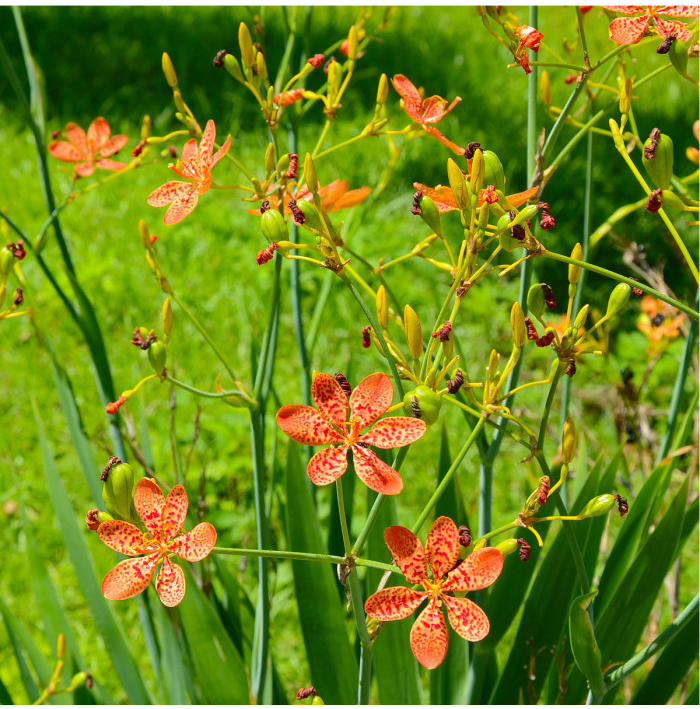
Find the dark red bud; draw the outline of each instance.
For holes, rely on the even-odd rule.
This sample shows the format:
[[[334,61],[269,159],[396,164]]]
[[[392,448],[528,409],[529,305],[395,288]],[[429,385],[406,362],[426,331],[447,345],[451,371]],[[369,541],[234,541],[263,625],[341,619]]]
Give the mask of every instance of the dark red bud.
[[[312,58],[307,59],[307,63],[311,64],[315,68],[319,67],[323,62],[325,56],[321,53],[316,53]]]
[[[362,329],[362,344],[363,348],[369,348],[371,344],[371,326],[364,326]]]
[[[62,135],[62,131],[60,130],[55,130],[51,132],[51,136],[52,140],[56,140],[58,137]]]
[[[289,167],[285,177],[288,179],[296,179],[298,172],[298,161],[299,159],[297,153],[289,153]]]
[[[277,243],[273,242],[267,247],[256,254],[256,260],[258,265],[262,265],[270,261],[273,257],[275,251],[278,247]]]
[[[414,215],[422,215],[422,210],[420,206],[420,201],[422,197],[422,191],[416,191],[413,196],[413,203],[411,209],[411,213]]]
[[[224,64],[224,57],[228,54],[227,50],[223,49],[215,55],[213,62],[214,66],[218,68],[223,68]]]
[[[448,321],[436,332],[432,333],[432,338],[439,338],[443,342],[449,341],[452,328],[452,324]]]
[[[461,370],[457,370],[454,379],[447,380],[446,385],[447,389],[450,394],[456,394],[459,390],[463,384],[464,380],[463,374]]]
[[[520,560],[524,562],[528,561],[530,557],[531,548],[524,538],[518,538],[517,542],[519,546],[519,552]]]
[[[481,147],[480,142],[470,142],[467,146],[465,152],[465,156],[469,161],[473,158],[475,151]]]
[[[576,75],[572,74],[566,76],[564,82],[567,86],[568,85],[578,80],[579,76],[580,75]]]
[[[297,205],[297,201],[292,198],[289,199],[288,205],[292,211],[294,222],[299,225],[303,225],[306,221],[306,217]]]
[[[667,54],[670,50],[673,43],[676,39],[676,35],[672,33],[668,34],[665,39],[656,49],[657,54]]]
[[[653,214],[657,213],[661,207],[663,202],[662,197],[662,189],[656,189],[651,192],[647,201],[645,205],[645,209],[649,212]]]
[[[618,505],[618,509],[621,517],[624,517],[627,513],[629,509],[628,503],[627,499],[623,497],[616,493],[615,498]]]
[[[345,376],[341,373],[335,373],[334,377],[347,397],[350,398],[352,390],[351,386],[349,382]]]
[[[21,288],[17,288],[16,291],[15,295],[13,299],[13,303],[16,307],[17,306],[21,305],[23,301],[23,292]]]
[[[546,504],[550,486],[550,481],[548,476],[544,476],[541,480],[537,492],[538,493],[537,500],[538,504],[542,506],[542,505]]]
[[[11,243],[6,246],[12,252],[14,257],[19,260],[23,260],[26,255],[26,251],[23,245],[23,240],[19,239],[16,243]]]
[[[312,686],[308,688],[302,688],[298,690],[297,697],[298,700],[302,700],[307,698],[316,696],[316,689]]]
[[[576,366],[574,358],[570,359],[565,372],[569,377],[573,377],[576,372]]]
[[[143,151],[147,144],[146,140],[141,140],[135,147],[132,151],[132,156],[135,158],[139,156]]]

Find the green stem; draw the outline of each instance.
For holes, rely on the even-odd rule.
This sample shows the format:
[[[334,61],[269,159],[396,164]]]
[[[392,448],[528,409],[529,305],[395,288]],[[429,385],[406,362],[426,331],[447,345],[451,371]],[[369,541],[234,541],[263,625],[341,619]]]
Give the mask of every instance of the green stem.
[[[336,487],[342,538],[346,556],[350,556],[351,552],[351,545],[344,503],[344,497],[342,485],[342,481],[339,477],[336,481]]]
[[[372,641],[367,629],[362,594],[357,571],[353,569],[347,579],[351,596],[352,606],[360,644],[360,659],[358,693],[358,705],[369,705],[371,679],[372,655]]]
[[[189,385],[174,378],[168,373],[167,378],[171,383],[180,388],[201,397],[217,399],[215,398],[224,398],[232,396],[240,397],[249,403],[251,407],[257,407],[257,402],[241,390],[233,390],[218,392],[205,391]]]

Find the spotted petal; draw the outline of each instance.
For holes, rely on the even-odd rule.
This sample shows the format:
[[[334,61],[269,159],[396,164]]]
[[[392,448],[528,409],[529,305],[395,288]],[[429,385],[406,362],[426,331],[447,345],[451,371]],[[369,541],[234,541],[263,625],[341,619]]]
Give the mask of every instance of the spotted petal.
[[[102,159],[95,162],[96,167],[107,170],[118,171],[126,168],[127,164],[109,159]]]
[[[76,148],[84,158],[88,157],[90,153],[87,142],[87,137],[84,130],[74,122],[69,122],[66,127],[66,135],[68,139]]]
[[[166,559],[156,579],[156,589],[161,602],[168,607],[173,607],[179,604],[185,595],[186,585],[184,573],[180,566]]]
[[[353,459],[355,471],[362,481],[371,489],[382,494],[398,494],[403,489],[403,482],[398,472],[377,457],[375,453],[356,444],[353,448]]]
[[[209,523],[204,522],[199,524],[187,533],[176,538],[169,546],[169,551],[190,562],[198,561],[207,556],[211,551],[216,542],[217,534],[215,528]]]
[[[171,225],[180,222],[194,210],[198,202],[198,193],[195,186],[190,186],[189,192],[176,198],[166,212],[164,216],[164,224]]]
[[[322,417],[316,409],[305,405],[286,405],[279,410],[276,417],[277,422],[284,433],[297,442],[307,445],[319,445],[344,441],[343,437]]]
[[[454,630],[462,637],[471,642],[478,642],[488,635],[490,628],[489,621],[485,613],[479,606],[469,599],[465,598],[457,598],[446,596],[441,596],[446,606],[449,621]]]
[[[75,165],[75,172],[82,177],[87,177],[93,174],[95,167],[94,163],[90,160],[86,161],[80,162]]]
[[[210,119],[207,123],[199,145],[199,152],[198,154],[200,167],[204,170],[208,170],[213,148],[216,133],[214,121]]]
[[[345,183],[345,190],[343,194],[326,206],[326,211],[333,212],[340,209],[353,207],[358,205],[366,199],[371,190],[368,186],[347,191],[347,183]]]
[[[73,144],[66,141],[52,141],[49,145],[49,151],[53,157],[65,162],[77,162],[83,160],[84,156]]]
[[[665,38],[672,33],[676,36],[677,40],[685,43],[692,39],[692,33],[684,24],[678,21],[672,21],[666,20],[656,17],[654,21],[655,28],[657,32],[661,37]]]
[[[150,206],[161,207],[170,203],[187,195],[192,188],[190,183],[179,181],[169,181],[152,192],[148,197],[147,202]]]
[[[314,372],[312,381],[311,392],[311,396],[319,411],[322,417],[333,422],[339,426],[344,426],[348,416],[348,398],[334,377],[329,374],[324,373]]]
[[[231,144],[231,136],[229,135],[224,143],[209,161],[209,169],[213,168],[216,163],[227,154],[230,148]]]
[[[447,100],[439,96],[434,96],[424,99],[421,110],[422,123],[437,123],[461,101],[461,97],[456,97],[447,109],[445,108],[447,104]]]
[[[522,192],[517,193],[505,196],[512,208],[517,208],[529,200],[537,191],[539,187],[533,187],[529,189]]]
[[[403,619],[409,616],[422,602],[428,594],[424,591],[419,591],[405,587],[392,587],[383,589],[371,595],[365,603],[365,611],[370,617],[383,622]]]
[[[350,398],[351,416],[361,421],[361,428],[367,427],[384,414],[391,404],[393,396],[393,387],[390,379],[385,373],[374,373],[363,379],[352,393]]]
[[[442,663],[446,655],[448,644],[448,636],[446,624],[442,613],[434,598],[425,610],[421,613],[411,629],[410,638],[411,648],[417,660],[428,669],[433,669]]]
[[[431,198],[436,204],[438,210],[441,214],[447,212],[458,209],[450,186],[437,185],[435,189],[414,181],[413,185],[415,189],[420,191],[425,195]]]
[[[633,15],[647,12],[647,7],[643,6],[615,5],[607,5],[602,7],[606,9],[626,15]]]
[[[152,480],[148,478],[142,478],[137,481],[134,491],[134,504],[137,512],[148,530],[154,538],[159,539],[160,535],[161,514],[165,503],[165,497],[157,484]]]
[[[453,568],[459,559],[459,535],[456,525],[450,518],[443,516],[435,520],[429,532],[426,544],[426,553],[427,561],[433,573],[434,581],[439,580]]]
[[[125,560],[116,565],[105,577],[102,584],[102,592],[107,599],[114,600],[124,600],[137,595],[146,589],[152,578],[157,564],[162,555],[158,552],[147,556]]]
[[[611,40],[620,44],[630,45],[638,43],[644,35],[649,25],[649,19],[647,15],[635,18],[627,17],[622,17],[614,19],[609,26],[609,35]]]
[[[465,149],[457,144],[451,141],[438,130],[438,129],[431,125],[424,125],[425,131],[432,136],[451,149],[456,155],[463,156],[465,153]]]
[[[410,117],[420,122],[420,113],[422,101],[419,91],[407,77],[401,74],[392,77],[392,84],[403,100],[403,107]]]
[[[384,540],[395,561],[409,583],[419,583],[423,580],[428,578],[425,551],[419,539],[409,529],[399,526],[394,526],[384,529]]]
[[[102,117],[97,117],[89,126],[87,133],[87,142],[91,153],[94,154],[108,141],[111,130],[109,123]]]
[[[492,584],[498,577],[503,567],[503,557],[501,551],[492,547],[487,547],[475,551],[471,554],[455,569],[448,574],[448,578],[444,585],[443,590],[471,591],[483,589]]]
[[[321,486],[327,485],[335,481],[346,471],[348,463],[347,458],[348,445],[335,448],[332,447],[323,449],[315,454],[310,460],[307,467],[307,473],[314,484]]]
[[[425,433],[427,426],[424,420],[407,417],[389,417],[376,422],[367,434],[360,437],[360,441],[380,448],[389,449],[408,445],[416,441]]]
[[[693,18],[698,16],[700,9],[697,4],[696,6],[666,6],[657,10],[657,14],[672,17]]]
[[[131,556],[136,556],[142,554],[141,549],[143,538],[143,533],[134,525],[122,520],[110,520],[103,523],[98,527],[97,532],[100,539],[112,549],[123,554]]]
[[[188,506],[188,500],[186,492],[182,485],[175,485],[168,494],[161,512],[160,527],[161,531],[164,535],[163,541],[168,541],[178,534],[182,528],[186,518]]]
[[[99,155],[105,158],[114,154],[124,147],[128,140],[128,136],[123,134],[112,137],[105,142],[99,150]]]

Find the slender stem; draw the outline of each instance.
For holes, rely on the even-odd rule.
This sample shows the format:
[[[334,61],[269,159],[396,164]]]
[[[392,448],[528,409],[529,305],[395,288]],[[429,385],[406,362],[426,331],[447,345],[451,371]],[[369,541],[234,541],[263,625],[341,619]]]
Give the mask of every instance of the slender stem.
[[[224,398],[234,396],[242,398],[252,406],[256,407],[258,403],[243,391],[239,390],[231,390],[219,392],[214,392],[202,390],[187,384],[176,379],[168,373],[167,378],[171,383],[180,388],[201,397],[212,398]]]
[[[354,617],[360,642],[360,659],[358,693],[358,704],[363,705],[369,704],[371,680],[372,654],[372,641],[367,629],[362,594],[357,572],[354,568],[347,578],[350,592]]]
[[[339,477],[336,481],[336,487],[342,538],[343,538],[344,549],[347,556],[351,555],[351,545],[345,509],[342,485],[342,481]]]

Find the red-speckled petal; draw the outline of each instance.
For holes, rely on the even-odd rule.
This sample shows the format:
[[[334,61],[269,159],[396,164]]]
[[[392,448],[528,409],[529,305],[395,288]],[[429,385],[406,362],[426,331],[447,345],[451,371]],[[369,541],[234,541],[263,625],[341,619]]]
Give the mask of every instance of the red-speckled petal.
[[[455,566],[459,558],[459,535],[456,525],[450,518],[442,516],[435,520],[428,534],[426,545],[426,555],[427,561],[433,573],[434,580],[438,581]]]
[[[164,224],[171,225],[180,222],[194,210],[198,202],[198,193],[195,186],[191,186],[189,193],[178,198],[173,202],[164,215]]]
[[[626,17],[617,18],[610,23],[609,28],[609,35],[611,40],[620,44],[630,45],[639,42],[642,38],[649,25],[649,20],[648,16],[634,18]]]
[[[348,446],[342,446],[337,448],[326,448],[318,452],[311,458],[307,467],[307,473],[314,484],[321,486],[327,485],[338,479],[347,470],[347,454]]]
[[[403,489],[403,482],[398,472],[377,457],[375,453],[358,445],[352,446],[354,467],[358,476],[368,487],[376,492],[389,495],[398,494]]]
[[[95,169],[95,164],[91,161],[86,161],[84,162],[80,162],[75,165],[75,171],[79,176],[83,177],[87,177],[93,174]]]
[[[519,207],[530,199],[537,191],[539,187],[534,187],[525,191],[506,196],[506,198],[512,207],[515,208]]]
[[[489,621],[484,611],[472,601],[466,598],[457,598],[446,596],[441,596],[446,606],[449,621],[454,630],[462,637],[471,642],[478,642],[488,635],[490,628]]]
[[[371,595],[365,603],[365,612],[371,617],[380,621],[387,621],[398,620],[406,618],[418,607],[428,594],[424,591],[419,591],[405,587],[393,587],[383,589]]]
[[[142,546],[143,535],[141,531],[134,525],[122,520],[110,520],[103,523],[98,527],[97,532],[100,539],[111,548],[120,553],[131,556],[136,556],[144,553],[136,550]]]
[[[696,5],[694,6],[664,6],[657,10],[656,14],[672,17],[690,18],[697,17],[700,11],[700,7]]]
[[[84,158],[83,154],[73,145],[66,141],[52,141],[49,145],[49,151],[54,158],[66,162],[78,162]]]
[[[168,547],[168,551],[176,554],[187,561],[192,562],[198,561],[205,557],[210,553],[216,542],[217,534],[215,529],[212,524],[204,522],[199,524],[187,533],[176,538]]]
[[[344,441],[343,437],[312,407],[304,405],[286,405],[279,410],[276,416],[276,420],[282,431],[295,441],[307,445],[320,445]]]
[[[456,155],[463,156],[466,150],[462,147],[451,141],[438,130],[438,129],[431,125],[424,125],[425,131],[432,136],[451,149]]]
[[[439,185],[435,188],[432,188],[417,182],[413,182],[414,189],[421,191],[426,196],[430,197],[436,204],[438,210],[441,214],[447,212],[457,209],[454,195],[450,187]]]
[[[229,135],[224,143],[214,155],[211,159],[209,163],[209,169],[211,170],[216,163],[227,154],[230,148],[231,144],[231,136]]]
[[[676,36],[677,40],[685,43],[692,39],[692,32],[682,23],[677,21],[663,20],[657,17],[654,20],[655,29],[661,37],[666,38],[669,34],[673,34]]]
[[[69,141],[74,145],[84,158],[88,157],[89,153],[87,141],[87,137],[84,130],[74,122],[69,122],[66,127],[66,135]]]
[[[459,566],[448,574],[447,580],[443,586],[444,591],[471,591],[483,589],[492,584],[499,576],[503,567],[503,557],[501,551],[493,547],[487,547],[478,550],[469,555]]]
[[[113,137],[105,142],[99,151],[99,156],[106,158],[116,153],[124,147],[128,140],[128,135],[122,134]]]
[[[102,159],[95,162],[96,167],[107,170],[114,171],[124,170],[127,166],[126,164],[121,162],[108,159]]]
[[[348,418],[348,409],[349,405],[347,396],[333,376],[325,373],[314,372],[311,389],[311,396],[321,415],[325,418],[332,421],[339,426],[343,427]]]
[[[447,109],[447,100],[439,96],[432,96],[424,100],[422,105],[421,114],[423,123],[433,124],[438,122],[461,101],[461,97],[456,97]]]
[[[368,433],[360,437],[359,441],[381,448],[388,449],[408,445],[416,441],[425,433],[427,426],[424,420],[406,417],[389,417],[376,422]]]
[[[111,129],[109,124],[104,117],[99,117],[93,120],[88,129],[87,138],[88,147],[91,153],[94,154],[108,141]]]
[[[168,607],[173,607],[177,605],[181,602],[185,595],[186,585],[184,573],[181,567],[167,559],[165,559],[156,580],[156,589],[161,602]]]
[[[403,107],[410,117],[416,121],[420,121],[420,115],[422,100],[419,91],[407,77],[401,74],[392,77],[392,84],[403,100]]]
[[[105,597],[111,600],[124,600],[137,595],[146,589],[152,578],[158,562],[162,554],[160,552],[138,558],[125,560],[116,565],[105,577],[102,584],[102,591]]]
[[[642,6],[631,6],[625,5],[621,6],[615,5],[607,5],[603,8],[626,15],[632,15],[636,14],[645,13],[648,7]]]
[[[208,169],[213,149],[216,134],[214,121],[210,119],[207,123],[199,145],[199,158],[200,166],[203,170]]]
[[[160,539],[161,535],[161,528],[160,527],[162,510],[165,504],[165,497],[157,484],[149,478],[142,478],[137,481],[134,491],[134,504],[137,512],[148,530],[154,538]]]
[[[164,535],[164,541],[168,541],[178,534],[182,528],[186,518],[188,506],[188,500],[186,492],[182,485],[175,485],[168,494],[162,509],[160,523],[160,528]]]
[[[441,610],[433,598],[425,610],[421,613],[411,629],[410,638],[411,648],[417,660],[428,669],[434,669],[442,663],[446,654],[448,645],[448,636],[447,627]]]
[[[360,419],[362,428],[367,427],[384,414],[391,404],[393,396],[393,387],[390,379],[385,373],[374,373],[362,380],[352,393],[350,399],[351,415],[353,419]]]
[[[399,526],[394,526],[384,529],[384,540],[395,561],[409,583],[419,583],[428,577],[425,551],[419,539],[409,529]]]
[[[157,207],[161,207],[171,203],[176,199],[179,199],[187,195],[192,188],[190,183],[179,181],[169,181],[152,192],[148,197],[147,202],[150,206]]]

